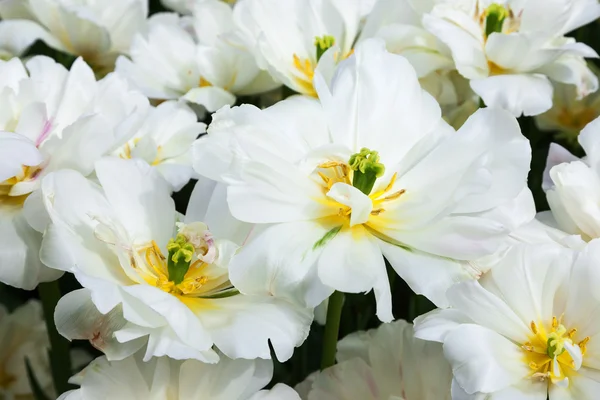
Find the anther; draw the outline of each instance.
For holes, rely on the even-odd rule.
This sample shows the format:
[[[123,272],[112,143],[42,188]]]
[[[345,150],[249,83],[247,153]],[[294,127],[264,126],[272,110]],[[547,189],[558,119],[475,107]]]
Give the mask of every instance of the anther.
[[[406,191],[405,189],[401,189],[401,190],[390,195],[383,198],[385,199],[382,200],[392,200],[398,198],[403,195]]]
[[[538,333],[537,327],[534,321],[531,321],[530,326],[533,333],[536,334]]]

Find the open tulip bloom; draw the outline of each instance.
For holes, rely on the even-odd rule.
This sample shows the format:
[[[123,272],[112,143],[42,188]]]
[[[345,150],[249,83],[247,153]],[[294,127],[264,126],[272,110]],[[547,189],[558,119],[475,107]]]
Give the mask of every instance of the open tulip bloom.
[[[47,57],[37,55],[24,64],[16,58],[6,62],[0,60],[0,102],[3,111],[0,117],[0,235],[0,282],[24,289],[34,289],[39,283],[57,279],[61,273],[44,267],[39,260],[39,252],[41,237],[47,219],[38,195],[42,180],[51,172],[66,168],[75,170],[86,176],[92,174],[95,160],[112,151],[123,141],[132,136],[142,120],[148,107],[148,100],[138,92],[131,91],[125,81],[113,73],[97,82],[90,67],[83,60],[77,59],[69,70]]]
[[[598,57],[595,51],[583,43],[576,43],[574,39],[565,37],[566,34],[586,24],[600,16],[600,5],[595,0],[483,0],[445,1],[424,2],[433,4],[433,8],[423,18],[424,27],[450,47],[458,72],[471,81],[471,86],[487,105],[507,109],[516,116],[541,114],[552,107],[552,80],[577,86],[578,95],[582,97],[598,89],[598,79],[588,80],[590,74],[586,67],[580,68],[583,57]]]
[[[533,207],[526,183],[530,159],[530,149],[514,118],[504,110],[480,109],[457,133],[441,119],[439,105],[420,86],[414,70],[404,58],[388,53],[380,40],[370,39],[360,44],[353,55],[341,64],[332,82],[328,83],[317,73],[315,80],[319,100],[306,97],[293,97],[263,111],[251,106],[222,109],[215,114],[207,136],[197,142],[194,151],[196,172],[227,182],[229,208],[236,219],[258,224],[271,224],[244,247],[233,261],[230,272],[232,281],[243,293],[260,293],[291,298],[314,308],[335,289],[345,292],[364,292],[374,289],[377,302],[377,314],[382,321],[392,321],[390,289],[384,261],[384,256],[398,274],[418,293],[424,294],[439,305],[446,304],[444,291],[455,282],[478,277],[481,273],[469,262],[498,251],[515,225],[533,218]]]
[[[270,358],[269,339],[279,360],[288,360],[296,346],[302,343],[307,335],[313,313],[285,301],[270,297],[241,295],[230,283],[228,273],[229,260],[238,247],[232,240],[242,241],[245,234],[229,222],[222,198],[211,202],[211,192],[197,192],[190,205],[213,230],[199,220],[184,219],[179,223],[168,186],[156,171],[141,161],[106,158],[96,163],[96,173],[102,188],[73,171],[62,171],[49,176],[43,183],[43,198],[52,222],[44,235],[41,252],[42,262],[51,267],[72,272],[84,288],[67,294],[58,304],[55,316],[58,331],[69,338],[87,339],[113,359],[122,359],[146,345],[145,359],[164,355],[177,359],[193,358],[214,364],[219,358],[212,345],[231,358]]]
[[[423,339],[443,342],[445,355],[453,368],[454,380],[452,390],[453,398],[464,399],[495,398],[526,399],[595,399],[598,393],[600,326],[597,319],[600,302],[597,289],[600,284],[597,261],[600,256],[600,242],[594,239],[580,254],[554,245],[516,246],[507,253],[505,258],[480,280],[458,283],[447,292],[452,308],[434,311],[416,319],[416,336]]]
[[[438,343],[415,339],[412,325],[402,319],[388,324],[382,324],[377,329],[356,332],[343,338],[337,345],[337,356],[338,364],[309,376],[307,380],[297,386],[297,390],[304,400],[449,400],[452,375],[449,364],[444,358],[442,346]]]
[[[288,386],[279,384],[270,390],[260,390],[271,381],[273,373],[272,361],[266,360],[232,360],[224,357],[216,364],[206,364],[196,360],[179,361],[163,357],[146,362],[142,360],[142,354],[138,353],[123,360],[117,361],[110,361],[103,357],[96,359],[79,374],[73,377],[71,382],[81,385],[79,389],[70,391],[62,395],[58,400],[96,400],[109,398],[135,400],[178,400],[199,399],[222,400],[300,400],[298,394]]]
[[[578,138],[579,143],[586,153],[586,157],[580,159],[558,144],[553,143],[550,148],[545,172],[543,185],[551,211],[542,212],[540,216],[543,221],[551,226],[557,227],[568,233],[581,236],[583,240],[588,241],[595,238],[600,238],[600,210],[598,203],[600,196],[600,135],[600,118],[597,118],[585,127],[581,132]]]

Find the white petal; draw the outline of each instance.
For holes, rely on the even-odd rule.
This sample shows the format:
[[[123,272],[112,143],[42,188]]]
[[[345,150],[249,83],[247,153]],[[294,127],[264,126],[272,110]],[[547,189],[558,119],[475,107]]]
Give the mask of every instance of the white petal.
[[[232,216],[229,210],[226,198],[226,185],[212,181],[204,177],[200,177],[194,188],[187,207],[185,221],[186,223],[199,222],[203,222],[207,224],[212,234],[217,238],[230,240],[239,245],[243,244],[249,236],[252,225],[239,221]]]
[[[358,189],[345,183],[338,182],[333,185],[327,194],[327,196],[342,204],[351,208],[352,212],[350,216],[350,227],[367,222],[373,209],[373,204],[370,198]]]
[[[469,316],[476,324],[482,325],[518,343],[525,343],[528,339],[530,333],[529,324],[532,319],[526,322],[520,319],[518,315],[500,298],[486,290],[476,281],[460,282],[447,291],[447,296],[451,306],[459,310],[464,314]]]
[[[185,100],[204,106],[209,112],[213,112],[226,105],[232,105],[236,102],[236,97],[226,90],[218,87],[204,87],[200,88],[194,88],[187,92],[183,97]]]
[[[552,105],[553,88],[548,78],[542,75],[533,74],[531,75],[522,74],[518,75],[502,75],[492,76],[487,78],[471,80],[471,87],[483,100],[487,106],[502,108],[507,110],[516,117],[523,115],[528,116],[532,116],[540,114],[550,109]]]
[[[259,360],[231,360],[223,356],[219,363],[211,365],[192,360],[185,361],[181,366],[179,378],[179,398],[185,399],[208,398],[216,400],[245,399],[267,385],[273,375],[273,367],[271,361]]]
[[[582,147],[585,151],[587,156],[587,161],[592,168],[599,174],[600,172],[600,141],[598,138],[598,134],[600,131],[600,117],[591,122],[583,129],[578,137],[578,140]],[[572,159],[567,161],[573,161]]]
[[[447,334],[444,344],[444,354],[452,366],[454,377],[460,385],[467,393],[482,392],[491,393],[505,388],[527,378],[530,372],[529,368],[522,360],[523,356],[522,349],[517,345],[492,330],[476,325],[465,324]]]
[[[101,183],[107,198],[114,210],[118,219],[128,231],[131,237],[141,241],[155,240],[160,247],[165,246],[172,233],[173,224],[175,220],[174,203],[170,196],[170,187],[156,171],[143,162],[135,160],[124,160],[116,158],[106,158],[96,162],[96,173]]]
[[[209,301],[203,300],[209,306],[204,309],[198,309],[197,315],[204,325],[210,332],[217,347],[225,354],[230,357],[251,359],[258,358],[269,359],[271,353],[269,342],[271,343],[279,361],[287,361],[292,355],[295,347],[300,346],[307,336],[312,318],[312,311],[295,305],[286,301],[266,296],[238,295],[231,297]]]
[[[471,16],[456,7],[441,5],[436,7],[432,13],[424,15],[423,20],[424,27],[449,47],[460,74],[469,79],[476,79],[487,75],[488,69],[487,62],[484,51],[483,32],[476,22]]]
[[[546,191],[552,188],[554,185],[550,176],[550,171],[553,167],[562,163],[568,163],[574,161],[579,160],[579,158],[570,153],[567,149],[556,143],[551,143],[550,146],[547,159],[546,164],[543,175],[543,189]],[[588,152],[588,154],[594,154],[589,152]],[[581,138],[582,132],[579,137]]]
[[[38,165],[43,161],[43,157],[36,147],[34,143],[23,136],[19,134],[7,132],[0,132],[0,182],[4,181],[12,177],[17,176],[23,173],[22,168],[23,165],[30,166],[34,166]]]
[[[298,393],[288,386],[281,383],[277,383],[271,390],[267,391],[261,391],[253,396],[248,400],[300,400]]]
[[[428,254],[415,249],[402,248],[384,241],[377,241],[381,251],[399,276],[408,283],[412,290],[419,294],[423,294],[435,304],[442,307],[448,306],[448,302],[445,294],[447,289],[457,282],[472,278],[458,261],[453,260]]]
[[[92,301],[90,291],[86,289],[81,289],[69,293],[62,297],[55,308],[54,318],[58,332],[69,340],[77,339],[90,341],[93,346],[103,352],[109,360],[120,360],[134,353],[145,344],[146,338],[137,339],[126,343],[121,343],[114,338],[114,333],[128,323],[123,317],[120,307],[114,309],[107,314],[101,314],[96,308]]]
[[[353,56],[340,64],[330,87],[317,75],[315,79],[315,85],[327,116],[335,143],[344,144],[357,153],[363,147],[378,151],[384,164],[393,166],[410,150],[412,146],[431,131],[439,122],[441,114],[438,104],[426,93],[421,89],[414,69],[404,58],[387,52],[384,43],[378,39],[370,39],[360,43]]]
[[[416,318],[414,322],[415,326],[415,337],[421,339],[431,341],[442,342],[443,344],[448,333],[462,325],[472,323],[472,320],[465,314],[462,311],[453,309],[437,309],[425,314],[424,314]]]
[[[230,279],[236,288],[245,294],[268,295],[289,300],[298,304],[313,308],[329,297],[333,289],[323,284],[318,276],[316,262],[324,247],[316,245],[335,227],[331,226],[324,226],[311,222],[300,222],[298,223],[279,224],[268,228],[244,246],[232,261],[229,268]]]
[[[580,341],[587,336],[592,337],[600,333],[600,328],[596,322],[600,316],[600,297],[594,288],[600,281],[600,271],[595,267],[597,258],[600,253],[600,240],[597,239],[590,242],[577,257],[573,266],[570,279],[568,295],[566,302],[565,316],[566,318],[564,323],[577,328],[577,337]]]

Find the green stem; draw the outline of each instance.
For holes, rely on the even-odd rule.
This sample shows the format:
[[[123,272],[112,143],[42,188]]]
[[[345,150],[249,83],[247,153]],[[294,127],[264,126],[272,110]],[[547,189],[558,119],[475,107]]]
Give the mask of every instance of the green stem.
[[[341,315],[344,299],[344,294],[336,290],[329,299],[324,336],[323,341],[323,347],[321,363],[321,370],[334,365],[335,361]]]
[[[41,299],[48,333],[51,346],[50,353],[50,363],[53,380],[57,396],[73,388],[67,383],[72,373],[69,344],[68,340],[62,337],[56,329],[54,322],[54,310],[61,296],[58,280],[53,282],[41,283],[38,287],[38,291]]]

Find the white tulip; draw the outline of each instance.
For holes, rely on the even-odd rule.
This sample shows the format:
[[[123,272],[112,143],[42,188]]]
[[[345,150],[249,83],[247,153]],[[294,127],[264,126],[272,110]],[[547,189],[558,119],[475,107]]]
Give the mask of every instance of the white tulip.
[[[216,190],[213,198],[211,182],[197,186],[190,202],[188,216],[180,222],[170,195],[170,188],[154,169],[139,161],[107,158],[97,161],[95,171],[101,187],[72,171],[60,171],[44,179],[43,198],[52,222],[44,236],[40,257],[50,267],[72,272],[84,288],[67,294],[58,303],[55,316],[58,332],[71,339],[88,339],[111,359],[122,359],[146,345],[145,360],[165,355],[177,359],[195,359],[213,363],[219,358],[213,346],[231,358],[270,358],[269,340],[279,360],[287,360],[307,336],[312,314],[285,301],[265,296],[242,296],[230,283],[228,273],[229,261],[248,233],[248,227],[230,218],[225,205],[223,189]]]
[[[324,70],[326,74],[333,74],[336,63],[350,55],[353,50],[353,45],[357,37],[362,17],[372,2],[363,0],[244,0],[237,3],[234,8],[234,18],[240,30],[239,41],[254,53],[259,66],[270,73],[274,78],[298,93],[313,96],[317,95],[313,83],[313,79],[317,68]]]
[[[224,357],[216,364],[207,364],[194,360],[178,361],[166,357],[154,358],[147,362],[143,361],[140,353],[119,361],[110,361],[104,356],[95,360],[79,374],[71,379],[81,387],[63,394],[58,400],[96,400],[112,398],[117,399],[140,400],[200,400],[204,399],[219,400],[299,400],[298,395],[290,388],[281,384],[277,385],[270,391],[261,389],[268,384],[272,377],[273,371],[272,362],[265,360],[232,360]]]
[[[382,324],[379,328],[365,332],[358,332],[348,335],[338,343],[337,364],[311,376],[297,388],[303,399],[310,400],[449,400],[452,375],[450,366],[443,356],[442,345],[414,338],[413,326],[405,321],[401,320],[388,324]]]
[[[441,305],[445,304],[444,291],[455,282],[478,277],[479,272],[468,266],[468,262],[496,252],[515,228],[533,218],[531,193],[525,188],[530,159],[530,149],[514,118],[502,110],[479,110],[457,133],[442,120],[439,106],[420,86],[414,70],[404,58],[385,51],[383,42],[371,38],[359,45],[355,54],[341,64],[330,87],[320,78],[315,81],[320,101],[309,97],[292,97],[262,111],[250,105],[217,111],[206,136],[198,141],[194,149],[195,168],[198,173],[228,183],[228,203],[233,216],[243,221],[258,224],[271,224],[244,247],[233,261],[231,272],[232,281],[243,293],[263,293],[290,298],[314,308],[335,289],[355,293],[374,290],[377,301],[377,314],[382,321],[392,321],[391,297],[384,257],[413,289]]]
[[[551,108],[553,88],[550,80],[576,85],[581,93],[585,95],[598,89],[597,79],[591,86],[585,78],[590,74],[575,65],[585,57],[597,57],[596,51],[585,45],[563,35],[600,17],[600,5],[594,0],[556,0],[550,1],[528,0],[473,0],[455,1],[437,0],[434,8],[422,18],[425,27],[450,47],[458,71],[471,82],[471,87],[484,101],[487,106],[505,108],[515,116],[540,114]]]
[[[577,139],[588,156],[580,160],[556,143],[551,145],[545,172],[543,185],[551,211],[540,213],[545,223],[551,226],[559,228],[568,233],[580,236],[585,241],[600,237],[600,135],[600,118],[598,118],[585,127]]]
[[[126,159],[136,158],[141,159],[157,169],[161,174],[171,185],[174,191],[179,191],[194,175],[192,167],[191,147],[200,134],[205,132],[206,125],[198,122],[195,112],[182,102],[172,101],[166,101],[155,107],[151,108],[143,123],[131,138],[127,138],[126,143],[120,144],[113,154]]]
[[[204,106],[208,111],[213,112],[225,105],[234,104],[237,96],[255,94],[267,91],[279,86],[267,73],[260,71],[251,54],[233,38],[238,29],[234,22],[231,7],[219,0],[207,0],[194,3],[193,16],[181,17],[175,14],[158,14],[150,19],[148,32],[136,36],[131,47],[130,58],[122,57],[117,60],[116,70],[125,76],[148,97],[154,99],[182,99]]]
[[[132,136],[144,117],[148,103],[147,99],[139,93],[131,91],[124,80],[115,75],[111,75],[97,82],[90,67],[80,59],[75,62],[70,71],[47,57],[37,56],[28,61],[25,67],[20,60],[0,61],[0,102],[2,110],[0,119],[0,201],[0,281],[23,289],[34,289],[39,282],[51,281],[60,276],[59,272],[46,268],[39,261],[40,232],[44,230],[47,219],[40,201],[38,189],[43,178],[51,172],[67,168],[89,175],[93,172],[95,160],[113,149],[118,142]]]
[[[499,264],[477,281],[459,283],[448,290],[447,295],[452,308],[434,311],[416,319],[416,336],[423,339],[443,342],[445,356],[451,364],[454,377],[452,392],[455,399],[474,399],[490,397],[522,399],[545,399],[548,394],[550,399],[594,399],[600,386],[596,379],[600,362],[597,349],[600,338],[600,327],[598,311],[600,303],[596,288],[600,285],[597,263],[600,252],[600,241],[593,241],[580,253],[554,245],[526,245],[513,247]]]
[[[13,25],[43,40],[51,47],[70,54],[83,57],[87,63],[93,66],[95,71],[102,75],[112,71],[117,56],[128,52],[133,36],[144,29],[148,12],[148,0],[83,0],[75,2],[68,0],[26,0],[20,1],[8,0],[0,3],[0,16],[6,20],[12,20]]]

